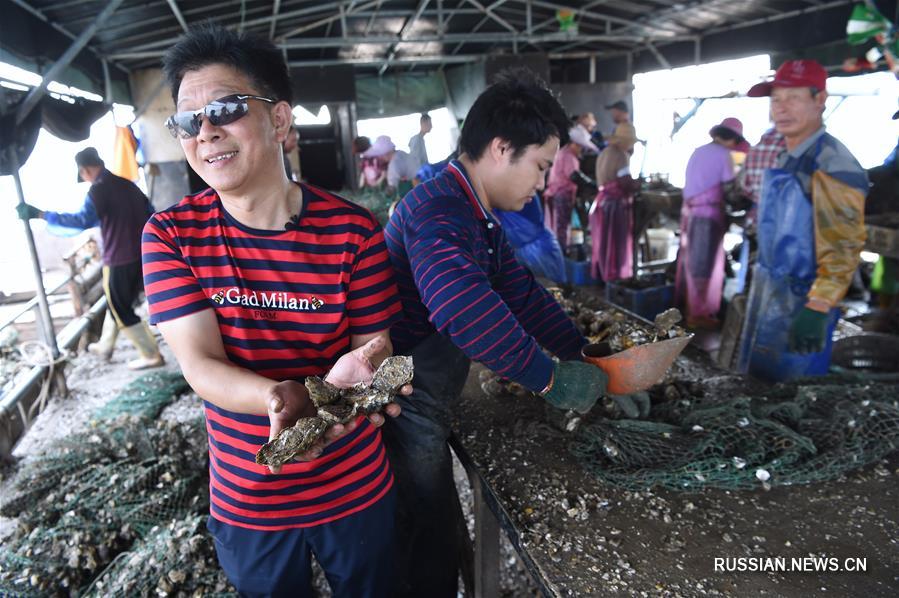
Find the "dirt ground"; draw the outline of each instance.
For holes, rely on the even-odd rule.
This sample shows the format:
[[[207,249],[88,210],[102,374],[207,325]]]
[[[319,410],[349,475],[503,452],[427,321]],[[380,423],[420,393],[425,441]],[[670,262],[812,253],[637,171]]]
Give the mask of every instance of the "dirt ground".
[[[605,487],[582,467],[566,448],[571,436],[546,423],[545,407],[535,398],[488,399],[478,388],[474,371],[466,389],[458,431],[465,450],[494,491],[511,519],[512,534],[535,563],[542,588],[548,595],[569,596],[625,595],[630,596],[899,596],[899,454],[830,482],[750,491],[705,490],[700,492],[677,492],[663,489],[637,492]],[[789,566],[793,557],[836,557],[842,569],[847,558],[866,559],[866,572],[785,572],[715,571],[715,560],[740,557],[785,557]],[[534,591],[526,581],[520,590]],[[516,589],[503,587],[512,596]]]

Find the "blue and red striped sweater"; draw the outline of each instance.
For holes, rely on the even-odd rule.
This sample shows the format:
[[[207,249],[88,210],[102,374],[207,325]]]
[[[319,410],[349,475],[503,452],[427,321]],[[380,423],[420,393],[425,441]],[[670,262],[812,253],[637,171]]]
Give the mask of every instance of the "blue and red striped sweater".
[[[350,202],[322,190],[302,184],[304,203],[296,231],[257,230],[247,227],[229,215],[212,189],[184,199],[178,204],[153,216],[144,228],[142,244],[145,285],[153,324],[208,309],[214,309],[226,352],[231,362],[274,380],[303,380],[307,376],[324,374],[350,346],[350,337],[385,330],[400,317],[400,306],[381,229],[370,213]],[[211,514],[218,520],[241,527],[271,530],[311,526],[338,519],[363,509],[380,499],[393,483],[380,432],[362,417],[356,430],[332,444],[315,461],[286,464],[277,476],[255,462],[255,453],[268,438],[269,422],[267,415],[231,412],[204,400],[209,440]]]
[[[454,160],[448,167],[434,178],[416,187],[402,199],[387,225],[385,236],[403,307],[403,319],[390,330],[395,353],[407,353],[436,330],[448,336],[468,357],[536,392],[546,387],[552,375],[552,361],[539,348],[544,347],[563,360],[581,359],[580,350],[587,342],[558,303],[516,259],[499,223],[484,207],[476,195],[463,166]]]

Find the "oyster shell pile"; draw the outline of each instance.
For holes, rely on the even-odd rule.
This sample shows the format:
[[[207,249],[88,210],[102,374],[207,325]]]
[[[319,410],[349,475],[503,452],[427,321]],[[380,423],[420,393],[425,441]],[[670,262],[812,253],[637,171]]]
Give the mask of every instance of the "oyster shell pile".
[[[653,327],[647,326],[641,322],[628,317],[623,313],[616,310],[598,311],[594,313],[585,329],[588,339],[591,343],[608,342],[612,350],[616,352],[625,350],[637,345],[645,344],[686,335],[686,330],[676,325],[682,318],[681,313],[675,307],[657,315]]]
[[[295,425],[280,432],[277,437],[262,446],[256,455],[256,463],[269,466],[279,466],[312,447],[331,425],[348,423],[360,415],[368,415],[379,411],[390,402],[401,387],[411,382],[413,377],[413,362],[410,356],[393,356],[385,359],[374,374],[371,384],[367,385],[360,384],[349,388],[339,388],[317,377],[306,377],[305,385],[317,410],[316,416],[300,418]]]
[[[579,330],[591,343],[608,342],[613,352],[619,352],[635,346],[686,335],[687,333],[683,328],[677,325],[682,319],[681,312],[674,307],[657,315],[653,326],[648,326],[643,322],[630,317],[623,312],[610,306],[602,309],[594,309],[572,297],[567,297],[559,287],[549,287],[548,290],[573,320]]]

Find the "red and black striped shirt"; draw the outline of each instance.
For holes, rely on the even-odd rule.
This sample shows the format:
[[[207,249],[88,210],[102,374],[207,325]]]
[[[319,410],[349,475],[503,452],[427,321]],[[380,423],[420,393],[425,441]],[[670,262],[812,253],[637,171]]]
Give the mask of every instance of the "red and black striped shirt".
[[[302,380],[307,376],[324,374],[350,346],[350,337],[385,330],[400,317],[400,306],[381,229],[370,213],[355,204],[317,188],[302,185],[304,204],[295,230],[276,231],[251,229],[232,218],[213,189],[187,197],[175,206],[154,215],[144,228],[142,243],[144,276],[152,323],[170,320],[206,309],[214,308],[226,352],[231,362],[274,380]],[[362,418],[356,430],[332,444],[315,461],[286,464],[276,476],[254,461],[256,451],[268,440],[269,422],[267,415],[234,413],[204,400],[209,440],[211,513],[218,520],[241,527],[271,530],[311,526],[348,516],[378,501],[393,483],[379,431]]]

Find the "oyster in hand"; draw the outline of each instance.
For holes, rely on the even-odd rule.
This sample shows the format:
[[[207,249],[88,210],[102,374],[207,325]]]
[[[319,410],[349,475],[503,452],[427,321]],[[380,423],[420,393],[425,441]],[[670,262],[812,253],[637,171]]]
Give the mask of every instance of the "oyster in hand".
[[[344,395],[347,400],[357,405],[359,413],[371,414],[380,410],[390,402],[402,386],[411,383],[413,378],[413,361],[411,356],[392,356],[385,359],[374,374],[371,385],[367,386],[358,385],[350,389],[346,389]]]
[[[305,386],[314,405],[318,408],[335,403],[341,398],[341,389],[327,382],[320,378],[311,376],[306,378],[304,385]]]
[[[280,466],[297,455],[304,452],[313,446],[316,441],[324,434],[330,423],[319,417],[306,417],[299,419],[295,425],[284,429],[272,440],[262,446],[256,455],[256,463],[268,466]]]
[[[358,414],[357,405],[343,401],[319,407],[317,415],[330,424],[345,424],[353,420]]]
[[[317,409],[317,416],[302,418],[292,427],[282,430],[276,438],[263,445],[256,455],[256,463],[269,466],[279,466],[311,448],[331,425],[348,423],[361,414],[369,415],[379,411],[390,402],[402,386],[411,382],[413,375],[412,357],[402,356],[387,357],[375,373],[370,385],[358,385],[351,388],[339,388],[317,377],[307,377],[305,383],[310,399]]]

